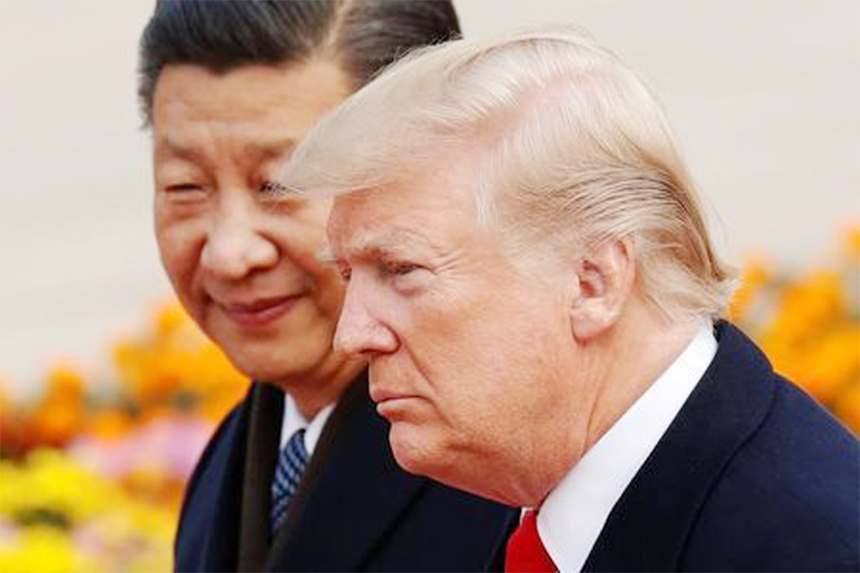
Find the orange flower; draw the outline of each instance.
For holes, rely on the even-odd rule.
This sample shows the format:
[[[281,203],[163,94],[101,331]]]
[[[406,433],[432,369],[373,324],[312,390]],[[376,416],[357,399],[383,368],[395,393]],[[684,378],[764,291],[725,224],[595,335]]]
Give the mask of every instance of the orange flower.
[[[45,444],[55,446],[61,446],[67,443],[82,430],[85,419],[85,393],[86,385],[83,376],[77,368],[65,360],[51,368],[47,377],[47,392],[37,404],[28,421],[28,430],[35,445]]]
[[[93,435],[96,438],[105,441],[115,441],[127,435],[134,427],[134,423],[132,417],[126,412],[115,407],[108,407],[97,411],[89,415],[86,426],[86,433]]]
[[[845,252],[851,261],[856,264],[860,264],[860,224],[856,224],[849,228],[845,243]]]
[[[26,449],[28,437],[23,424],[21,412],[17,408],[11,397],[9,386],[5,379],[0,379],[0,452],[11,457],[18,457]]]
[[[79,401],[83,399],[86,386],[83,376],[78,368],[68,361],[63,361],[58,363],[50,369],[48,376],[48,393],[49,399],[58,399]]]
[[[29,429],[36,444],[62,447],[73,439],[82,429],[85,419],[83,408],[77,404],[72,404],[54,400],[49,400],[40,404],[29,420]]]
[[[860,383],[856,383],[848,386],[844,392],[839,396],[833,408],[834,414],[850,429],[857,435],[860,435]]]
[[[849,229],[842,252],[844,257],[834,261],[830,266],[798,277],[779,277],[761,272],[753,265],[744,273],[743,284],[729,310],[731,317],[753,334],[777,371],[794,381],[843,420],[856,433],[860,434],[860,340],[860,224]],[[844,256],[850,257],[850,262],[845,264]]]
[[[744,266],[738,287],[735,291],[727,309],[727,317],[732,321],[737,322],[742,320],[745,316],[747,311],[764,286],[771,280],[771,274],[770,266],[763,257],[757,256],[750,259]]]
[[[156,309],[154,323],[156,336],[159,338],[164,338],[168,337],[182,327],[190,323],[191,321],[180,304],[176,301],[168,301],[160,304]]]
[[[825,405],[832,405],[847,386],[856,386],[860,378],[860,325],[845,324],[815,338],[805,356],[805,364],[802,372],[798,373],[795,380],[802,385],[817,399]]]
[[[833,325],[842,321],[846,315],[846,294],[841,275],[831,271],[820,271],[809,275],[788,286],[782,291],[777,304],[776,315],[773,320],[762,333],[762,339],[781,339],[795,350],[806,342],[825,332]]]

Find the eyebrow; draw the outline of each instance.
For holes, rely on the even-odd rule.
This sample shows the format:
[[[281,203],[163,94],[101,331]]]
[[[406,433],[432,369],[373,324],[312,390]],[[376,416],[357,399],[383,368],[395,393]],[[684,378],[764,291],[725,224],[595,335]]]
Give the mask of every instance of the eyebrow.
[[[263,142],[249,141],[242,146],[242,151],[264,159],[276,158],[292,152],[297,145],[296,139],[289,137],[274,140]],[[168,136],[162,136],[156,143],[157,152],[165,152],[172,156],[192,162],[197,163],[205,159],[205,155],[200,148]]]
[[[266,158],[279,157],[285,154],[293,152],[297,145],[297,141],[292,138],[285,138],[262,143],[251,142],[243,146],[243,151],[249,151],[254,154]]]
[[[203,159],[203,153],[197,148],[193,146],[187,145],[165,136],[160,138],[156,142],[156,153],[160,155],[168,155],[189,161],[189,162],[196,163]]]
[[[347,249],[346,255],[361,259],[382,258],[401,255],[404,248],[413,247],[425,252],[429,251],[433,254],[437,254],[438,250],[425,240],[416,241],[414,234],[407,230],[393,230],[377,236],[369,235],[362,235],[356,242],[357,244]],[[320,261],[335,264],[339,258],[332,247],[328,245],[319,251],[317,255]]]

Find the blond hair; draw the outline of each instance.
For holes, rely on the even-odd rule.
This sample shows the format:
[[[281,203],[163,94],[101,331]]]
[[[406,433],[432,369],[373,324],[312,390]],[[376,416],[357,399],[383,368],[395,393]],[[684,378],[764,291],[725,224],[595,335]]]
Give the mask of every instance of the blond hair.
[[[731,292],[733,273],[714,253],[698,199],[660,107],[639,77],[613,54],[579,30],[564,28],[523,32],[489,40],[459,40],[417,51],[395,64],[349,99],[315,128],[299,148],[284,172],[284,183],[292,188],[338,194],[392,183],[410,166],[429,164],[447,151],[468,147],[475,162],[475,203],[480,223],[499,225],[508,246],[533,256],[570,255],[572,246],[583,254],[613,239],[627,237],[633,241],[640,289],[645,298],[671,318],[720,314]]]

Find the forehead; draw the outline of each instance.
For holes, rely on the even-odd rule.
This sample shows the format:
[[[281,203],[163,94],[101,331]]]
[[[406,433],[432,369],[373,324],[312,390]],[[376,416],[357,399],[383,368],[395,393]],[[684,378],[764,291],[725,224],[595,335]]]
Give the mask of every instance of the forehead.
[[[337,105],[349,92],[348,78],[336,64],[325,61],[276,65],[247,65],[220,74],[198,65],[174,64],[165,66],[159,76],[153,101],[153,129],[157,146],[180,150],[195,146],[200,140],[214,136],[228,136],[242,142],[259,142],[264,145],[279,146],[300,140],[322,116]]]
[[[336,197],[328,223],[328,233],[336,254],[349,257],[409,249],[445,250],[452,244],[466,241],[477,232],[478,223],[475,196],[475,174],[467,162],[458,162],[457,166],[445,165],[445,170],[436,165],[413,172],[383,187],[349,193]]]

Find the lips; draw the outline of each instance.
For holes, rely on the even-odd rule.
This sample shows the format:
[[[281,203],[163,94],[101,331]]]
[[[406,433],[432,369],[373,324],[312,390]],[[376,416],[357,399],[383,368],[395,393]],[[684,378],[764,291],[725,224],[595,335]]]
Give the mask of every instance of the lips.
[[[377,413],[392,423],[415,418],[416,412],[416,407],[420,400],[417,396],[407,396],[399,395],[383,399],[375,403],[376,407]]]
[[[288,296],[264,298],[246,302],[215,302],[216,306],[221,310],[223,314],[233,321],[244,327],[258,327],[267,326],[288,312],[302,296],[300,295],[292,295]]]
[[[371,384],[370,389],[370,396],[376,405],[377,412],[392,421],[396,418],[401,417],[407,405],[417,398],[415,395],[399,393]]]
[[[400,396],[391,391],[377,385],[371,383],[370,385],[369,392],[370,396],[374,403],[379,404],[385,401],[395,399]]]

